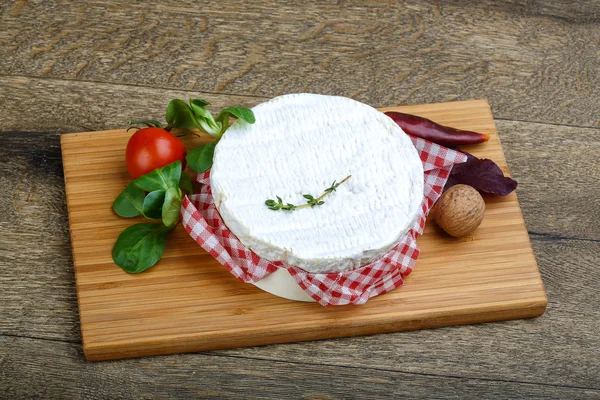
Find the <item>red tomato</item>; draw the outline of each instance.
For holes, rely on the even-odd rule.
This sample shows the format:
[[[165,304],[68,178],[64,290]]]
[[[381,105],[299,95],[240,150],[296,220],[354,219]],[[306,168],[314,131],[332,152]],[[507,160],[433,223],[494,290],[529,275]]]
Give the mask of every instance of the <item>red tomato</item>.
[[[154,127],[139,129],[129,140],[126,149],[126,162],[129,173],[134,179],[146,174],[158,168],[162,167],[178,160],[182,161],[182,168],[184,169],[186,164],[185,162],[186,150],[184,144],[180,139],[163,129]]]

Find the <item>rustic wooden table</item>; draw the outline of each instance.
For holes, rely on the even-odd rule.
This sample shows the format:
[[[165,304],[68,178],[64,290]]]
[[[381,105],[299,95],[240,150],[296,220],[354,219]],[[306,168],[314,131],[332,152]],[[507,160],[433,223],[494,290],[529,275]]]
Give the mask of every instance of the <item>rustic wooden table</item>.
[[[96,1],[39,2],[10,1],[0,4],[0,108],[2,115],[0,150],[0,303],[0,398],[152,398],[201,397],[326,399],[333,398],[600,398],[600,31],[600,1],[541,0],[537,1],[419,1],[399,3],[372,0],[305,4],[225,1],[199,3],[188,1],[136,2]],[[82,354],[58,134],[123,127],[131,117],[161,117],[168,101],[175,97],[202,96],[218,107],[235,104],[251,106],[279,94],[305,91],[348,96],[375,106],[384,106],[482,98],[489,99],[512,174],[520,183],[518,194],[550,302],[544,316],[534,319],[354,338],[98,363],[86,362]]]

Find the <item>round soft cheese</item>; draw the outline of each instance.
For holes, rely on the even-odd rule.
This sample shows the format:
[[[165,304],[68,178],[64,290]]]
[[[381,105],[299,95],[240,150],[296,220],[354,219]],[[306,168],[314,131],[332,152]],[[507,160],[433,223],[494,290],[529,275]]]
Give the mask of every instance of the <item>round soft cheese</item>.
[[[286,262],[310,272],[339,272],[358,268],[383,256],[408,232],[417,218],[423,198],[424,173],[419,156],[410,139],[389,117],[369,106],[348,98],[310,94],[289,94],[272,99],[253,108],[256,119],[254,125],[238,120],[227,131],[216,147],[210,180],[214,201],[226,225],[244,245],[266,260]],[[305,194],[319,196],[336,181],[340,183],[348,174],[352,177],[323,199],[325,204],[288,211],[268,209],[265,200],[281,197],[285,203],[300,205],[306,203]]]

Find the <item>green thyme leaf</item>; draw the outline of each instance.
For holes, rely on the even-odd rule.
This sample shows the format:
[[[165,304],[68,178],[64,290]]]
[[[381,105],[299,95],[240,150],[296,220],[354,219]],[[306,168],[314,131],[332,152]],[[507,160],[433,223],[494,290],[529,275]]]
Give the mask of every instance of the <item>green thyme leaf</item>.
[[[349,179],[351,176],[351,174],[338,183],[337,184],[335,180],[329,188],[325,189],[323,194],[316,198],[312,195],[308,194],[301,195],[307,200],[306,204],[299,205],[295,205],[290,203],[284,205],[281,197],[277,196],[276,197],[278,201],[277,204],[274,200],[270,199],[265,201],[265,205],[272,210],[284,210],[291,211],[295,210],[299,208],[309,207],[320,206],[324,204],[323,198],[329,194],[335,191],[338,187]]]

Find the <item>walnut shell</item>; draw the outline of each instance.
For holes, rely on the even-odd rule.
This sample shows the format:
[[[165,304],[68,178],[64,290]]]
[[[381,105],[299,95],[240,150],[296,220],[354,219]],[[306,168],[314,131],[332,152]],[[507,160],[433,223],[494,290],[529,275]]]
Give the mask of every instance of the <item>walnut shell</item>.
[[[455,237],[459,237],[467,235],[473,232],[481,223],[484,217],[485,211],[485,203],[482,197],[477,190],[470,186],[461,184],[451,187],[441,196],[435,204],[432,212],[435,222],[448,234]]]

